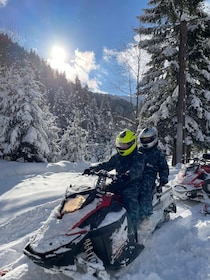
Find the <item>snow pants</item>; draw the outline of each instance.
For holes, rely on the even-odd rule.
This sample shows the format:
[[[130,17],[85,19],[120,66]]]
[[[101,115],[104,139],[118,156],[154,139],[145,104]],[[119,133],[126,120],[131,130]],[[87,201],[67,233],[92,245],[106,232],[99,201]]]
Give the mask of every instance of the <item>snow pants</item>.
[[[139,219],[139,204],[138,199],[139,187],[137,186],[131,186],[133,187],[123,189],[120,194],[122,201],[123,205],[127,211],[130,218],[134,226],[134,229],[136,233],[137,231],[137,227]]]
[[[146,217],[150,216],[153,212],[153,208],[152,201],[153,203],[154,186],[154,182],[150,180],[143,180],[141,185],[139,189],[138,202],[139,200],[139,222],[140,222]]]

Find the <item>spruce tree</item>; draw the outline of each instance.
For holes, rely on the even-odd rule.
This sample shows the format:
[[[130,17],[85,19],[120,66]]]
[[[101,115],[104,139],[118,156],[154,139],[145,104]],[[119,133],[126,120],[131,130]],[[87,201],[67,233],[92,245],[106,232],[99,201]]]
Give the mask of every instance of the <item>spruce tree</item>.
[[[18,68],[14,64],[12,67],[8,68],[6,74],[1,76],[2,83],[0,85],[0,114],[1,124],[4,128],[0,133],[0,144],[2,157],[12,160],[27,161],[49,161],[55,159],[55,153],[59,151],[56,143],[57,137],[57,129],[54,123],[54,118],[45,103],[44,94],[44,87],[34,79],[35,73],[27,62],[24,67]]]
[[[143,48],[151,55],[151,59],[148,64],[149,68],[142,81],[139,85],[143,90],[146,97],[146,101],[141,111],[140,118],[140,123],[138,130],[146,126],[156,126],[159,132],[159,137],[165,149],[169,155],[173,153],[177,127],[177,111],[179,72],[179,54],[180,32],[180,25],[182,21],[186,21],[187,27],[186,64],[186,94],[185,123],[186,127],[185,134],[186,145],[189,147],[193,145],[197,146],[204,147],[209,138],[210,125],[209,120],[209,76],[209,55],[210,51],[209,47],[209,16],[203,11],[202,7],[203,1],[159,1],[155,0],[148,3],[153,8],[144,9],[144,14],[139,16],[140,26],[136,33],[147,35],[146,39],[141,42],[139,47]]]

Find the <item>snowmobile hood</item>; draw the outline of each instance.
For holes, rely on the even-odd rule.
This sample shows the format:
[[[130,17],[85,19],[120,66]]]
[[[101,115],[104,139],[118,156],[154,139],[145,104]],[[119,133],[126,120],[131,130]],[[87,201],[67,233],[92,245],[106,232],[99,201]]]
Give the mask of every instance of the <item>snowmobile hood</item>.
[[[30,246],[33,251],[38,253],[42,253],[51,252],[67,245],[70,246],[70,244],[75,245],[81,241],[89,232],[94,230],[91,224],[91,220],[87,221],[88,217],[91,217],[100,207],[109,206],[110,199],[106,197],[96,197],[92,202],[74,212],[66,213],[61,217],[63,218],[58,218],[58,213],[60,214],[59,207],[55,208],[47,220],[30,241]],[[121,218],[125,214],[126,210],[123,207],[121,210],[114,213],[108,213],[101,223],[96,227],[99,229],[115,222]],[[63,210],[65,207],[65,202],[62,208]],[[84,224],[80,225],[85,221]]]
[[[79,242],[89,230],[88,226],[81,229],[74,226],[88,213],[92,211],[96,208],[98,200],[96,198],[92,203],[79,210],[72,213],[66,214],[61,218],[63,219],[58,219],[57,216],[59,211],[59,207],[54,209],[49,217],[43,225],[31,240],[30,242],[31,248],[35,251],[39,253],[43,253],[54,250],[71,242],[74,240],[74,242]]]

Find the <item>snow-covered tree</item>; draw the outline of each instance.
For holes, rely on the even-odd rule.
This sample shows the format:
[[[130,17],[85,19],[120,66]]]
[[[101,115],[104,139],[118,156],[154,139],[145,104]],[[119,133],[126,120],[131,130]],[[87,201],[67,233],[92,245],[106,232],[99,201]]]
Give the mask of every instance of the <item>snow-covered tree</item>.
[[[83,161],[84,159],[85,152],[86,148],[86,130],[82,129],[80,125],[80,120],[78,112],[76,113],[75,114],[74,121],[68,125],[68,126],[62,137],[61,142],[61,153],[60,158],[63,160],[67,160],[72,162],[76,162]]]
[[[109,101],[108,96],[104,95],[104,97],[102,100],[99,110],[99,122],[98,133],[97,142],[100,148],[96,150],[98,160],[101,161],[107,158],[111,155],[113,148],[115,145],[115,133],[113,117],[111,111],[111,109]]]
[[[57,129],[54,123],[54,118],[45,104],[44,97],[44,87],[34,79],[35,73],[27,62],[26,62],[24,67],[18,68],[14,64],[12,67],[2,70],[0,76],[0,123],[1,127],[0,136],[0,148],[2,157],[13,160],[28,161],[46,161],[55,159],[56,152],[58,152],[58,147],[56,143],[57,139]]]
[[[198,147],[203,148],[209,143],[210,123],[209,114],[209,93],[210,85],[209,80],[210,76],[209,57],[210,53],[209,34],[209,28],[210,18],[204,11],[202,5],[204,1],[181,1],[153,0],[148,3],[152,7],[144,10],[144,14],[139,16],[141,27],[136,31],[141,34],[147,35],[147,39],[140,42],[140,47],[144,48],[151,56],[148,66],[148,70],[139,86],[143,89],[146,96],[146,101],[141,111],[139,130],[143,127],[154,125],[158,128],[160,138],[163,146],[169,155],[174,151],[174,144],[176,140],[177,122],[177,111],[179,75],[179,54],[180,32],[180,25],[182,21],[186,21],[187,27],[186,66],[186,97],[185,120],[186,127],[185,132],[186,145],[189,147],[193,145]]]
[[[53,115],[57,117],[58,126],[60,130],[60,134],[62,134],[63,128],[64,130],[67,126],[68,115],[66,114],[67,100],[67,96],[62,87],[59,87],[57,91],[55,92],[53,110],[52,108],[53,114]]]
[[[93,99],[89,101],[91,102],[87,102],[83,112],[82,111],[83,116],[82,119],[82,126],[85,126],[88,134],[87,135],[86,142],[87,140],[86,147],[86,151],[85,160],[88,161],[93,161],[98,162],[97,154],[98,154],[97,150],[99,149],[98,144],[98,137],[99,117],[99,110],[96,101],[94,97],[91,98]]]

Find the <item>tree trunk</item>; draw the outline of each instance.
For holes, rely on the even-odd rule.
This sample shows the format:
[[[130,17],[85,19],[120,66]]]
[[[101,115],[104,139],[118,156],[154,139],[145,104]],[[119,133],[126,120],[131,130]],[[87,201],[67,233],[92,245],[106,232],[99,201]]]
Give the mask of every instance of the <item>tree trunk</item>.
[[[172,163],[172,166],[175,166],[177,162],[176,159],[176,139],[174,139],[173,150],[172,161],[171,165]]]
[[[177,125],[176,146],[176,163],[180,162],[183,160],[184,152],[185,138],[184,140],[185,120],[185,109],[186,87],[186,54],[187,32],[187,28],[186,21],[181,21],[180,26],[180,35],[179,56],[179,71],[178,82],[179,90],[178,94],[177,111]]]

